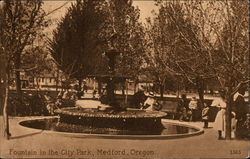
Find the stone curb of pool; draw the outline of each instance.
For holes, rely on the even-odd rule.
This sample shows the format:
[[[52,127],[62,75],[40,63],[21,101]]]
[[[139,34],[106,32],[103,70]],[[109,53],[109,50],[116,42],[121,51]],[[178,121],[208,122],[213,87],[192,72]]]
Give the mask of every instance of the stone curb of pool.
[[[66,137],[83,138],[90,138],[117,139],[131,139],[146,140],[150,140],[169,139],[176,139],[194,136],[199,135],[204,133],[204,129],[201,127],[190,124],[179,123],[174,121],[166,121],[166,119],[162,119],[162,122],[165,123],[169,123],[180,126],[184,126],[198,130],[199,131],[197,131],[190,133],[181,134],[163,135],[118,135],[100,134],[94,134],[78,133],[62,132],[58,132],[54,131],[46,130],[31,128],[20,125],[20,123],[26,121],[30,121],[40,119],[46,119],[59,118],[55,116],[50,116],[52,117],[38,117],[30,119],[25,119],[18,122],[19,126],[27,130],[37,130],[37,132],[42,131],[42,133],[48,134],[52,134],[61,135]]]

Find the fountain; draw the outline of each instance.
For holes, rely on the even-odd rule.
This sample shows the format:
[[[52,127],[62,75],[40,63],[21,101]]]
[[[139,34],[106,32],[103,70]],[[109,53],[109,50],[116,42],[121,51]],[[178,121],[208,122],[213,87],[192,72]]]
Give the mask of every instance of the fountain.
[[[122,108],[120,103],[116,102],[115,91],[115,84],[126,80],[126,77],[116,76],[114,71],[115,65],[115,59],[119,54],[119,52],[113,49],[104,53],[108,58],[108,65],[109,69],[107,75],[97,75],[93,76],[100,82],[103,82],[107,84],[106,91],[107,93],[105,99],[101,104],[94,108],[82,108],[78,107],[70,108],[65,108],[54,110],[60,117],[60,122],[81,125],[89,128],[98,129],[102,128],[105,129],[109,128],[113,131],[147,131],[149,130],[153,132],[161,131],[163,128],[161,120],[167,114],[163,112],[154,111],[150,111],[135,109],[130,109]]]
[[[151,111],[129,108],[125,108],[116,100],[115,89],[115,84],[125,81],[127,77],[121,76],[117,76],[115,73],[115,59],[120,53],[112,47],[108,47],[113,49],[105,52],[105,55],[108,59],[108,74],[104,75],[93,75],[99,82],[107,83],[105,100],[100,100],[101,102],[90,100],[86,100],[85,106],[68,107],[55,110],[55,112],[59,116],[46,119],[27,120],[19,123],[24,126],[37,129],[50,130],[58,132],[70,132],[70,134],[81,133],[84,135],[89,134],[93,135],[94,134],[100,137],[126,137],[145,138],[143,137],[152,138],[168,138],[189,136],[203,133],[199,128],[195,128],[191,126],[184,125],[167,122],[162,122],[162,118],[166,116],[166,113],[158,111]]]

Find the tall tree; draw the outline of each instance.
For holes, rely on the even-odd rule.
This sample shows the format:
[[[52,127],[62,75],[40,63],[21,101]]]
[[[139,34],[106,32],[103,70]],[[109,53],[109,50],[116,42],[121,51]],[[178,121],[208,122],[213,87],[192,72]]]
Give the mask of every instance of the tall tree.
[[[197,30],[196,26],[192,24],[191,18],[186,18],[186,14],[182,3],[178,1],[157,1],[156,4],[159,8],[159,12],[155,16],[153,20],[148,19],[147,23],[148,25],[147,34],[149,41],[149,48],[147,56],[145,56],[148,60],[148,66],[151,70],[154,75],[159,82],[162,88],[165,82],[167,77],[176,76],[183,79],[188,81],[196,87],[198,91],[201,102],[202,104],[204,101],[204,88],[203,79],[209,77],[210,75],[207,68],[207,58],[200,52],[205,52],[201,48],[201,42],[193,31]],[[177,29],[177,25],[180,32],[176,31]]]
[[[1,53],[4,58],[5,64],[4,63],[5,69],[5,74],[4,78],[5,82],[5,89],[3,113],[4,117],[4,133],[7,138],[10,136],[9,129],[7,109],[9,85],[9,77],[11,71],[15,70],[16,78],[16,87],[19,97],[21,96],[20,73],[19,71],[21,67],[21,61],[22,55],[27,46],[33,43],[35,38],[38,36],[39,31],[47,24],[44,20],[44,16],[45,14],[41,7],[42,7],[42,1],[38,0],[33,1],[29,0],[25,1],[19,1],[10,0],[2,2],[1,15],[1,25],[0,30],[1,34],[0,38]]]
[[[118,60],[117,68],[117,72],[123,75],[129,76],[136,79],[139,74],[142,63],[141,56],[145,50],[144,43],[144,35],[143,37],[144,31],[142,25],[139,21],[140,14],[140,10],[132,5],[132,0],[123,0],[119,1],[115,0],[109,0],[105,5],[105,10],[107,15],[105,20],[105,24],[103,28],[102,34],[102,38],[108,40],[113,34],[116,37],[113,39],[114,47],[117,51],[121,52],[120,58]],[[106,49],[108,48],[103,48]]]
[[[105,1],[92,1],[86,0],[82,1],[78,0],[77,2],[73,4],[68,10],[66,14],[59,23],[57,28],[53,32],[53,39],[49,40],[49,50],[54,60],[59,68],[66,74],[68,78],[75,78],[81,83],[82,79],[88,75],[94,73],[101,57],[101,52],[98,46],[100,42],[99,33],[100,28],[103,24],[103,19],[105,19],[105,15],[102,10],[102,6],[101,4]]]
[[[49,54],[46,49],[45,43],[41,44],[40,42],[40,44],[36,46],[34,45],[31,46],[26,49],[23,54],[21,63],[24,71],[25,71],[25,75],[26,75],[32,78],[32,81],[35,82],[35,79],[37,77],[43,76],[45,74],[49,72],[51,75],[55,75],[56,73],[56,68],[55,64],[49,55]],[[38,80],[37,83],[33,83],[36,84],[38,84]],[[39,86],[37,85],[37,89]]]
[[[9,88],[8,89],[9,78],[8,80],[9,74],[9,70],[7,64],[9,61],[8,54],[6,54],[5,49],[3,45],[3,36],[0,36],[0,83],[1,81],[0,85],[1,89],[0,93],[0,113],[1,117],[3,114],[3,119],[0,119],[1,125],[2,126],[4,126],[0,129],[4,131],[0,133],[4,135],[4,137],[6,137],[8,139],[10,135],[9,129],[9,125],[7,109],[8,96],[8,92]],[[5,27],[4,18],[4,12],[2,4],[0,7],[0,34],[3,35],[4,33],[4,32],[3,28]]]
[[[169,2],[171,12],[166,12],[170,20],[175,26],[175,31],[178,32],[186,44],[185,47],[190,45],[195,55],[186,57],[188,59],[196,57],[193,63],[203,61],[198,70],[194,70],[194,73],[201,73],[203,74],[207,72],[217,79],[220,85],[220,87],[226,91],[226,100],[227,104],[226,113],[226,138],[231,139],[231,116],[230,118],[233,96],[238,90],[249,82],[249,67],[246,66],[249,64],[248,54],[249,48],[249,36],[248,31],[249,21],[248,16],[249,10],[247,1],[187,1],[181,3],[177,1],[178,2]],[[183,13],[185,13],[185,19],[188,20],[190,25],[183,25],[182,21],[178,18],[179,14],[175,8],[177,4],[182,7]],[[189,69],[189,65],[185,66]],[[194,66],[191,63],[190,66]],[[184,49],[183,51],[187,53]]]
[[[164,13],[164,8],[160,8],[158,13],[155,13],[155,17],[153,19],[149,18],[147,19],[146,28],[146,34],[145,38],[148,40],[146,42],[147,50],[143,57],[146,63],[144,67],[145,67],[145,71],[148,72],[152,79],[155,83],[157,85],[160,87],[160,94],[163,98],[165,83],[166,85],[167,78],[173,77],[177,74],[176,73],[170,66],[171,58],[171,50],[174,49],[175,45],[173,45],[177,39],[178,35],[175,31],[174,33],[171,25],[172,25]]]
[[[22,55],[27,46],[33,43],[34,39],[38,36],[39,31],[45,26],[48,25],[44,19],[45,13],[42,9],[42,0],[37,0],[31,1],[33,0],[21,1],[9,0],[4,2],[4,7],[3,5],[4,15],[4,19],[6,27],[4,29],[4,47],[6,52],[10,53],[10,58],[13,62],[15,71],[16,81],[16,90],[20,97],[21,93],[21,86],[20,75],[21,63]]]
[[[214,72],[221,86],[226,92],[226,99],[227,103],[226,112],[226,138],[229,139],[231,138],[231,114],[233,102],[233,97],[236,92],[248,85],[249,86],[250,79],[249,74],[249,11],[249,7],[247,1],[231,1],[227,2],[221,2],[220,5],[224,7],[221,10],[221,19],[225,22],[221,25],[217,23],[211,25],[217,35],[216,48],[211,55],[211,62],[214,66],[213,65]]]

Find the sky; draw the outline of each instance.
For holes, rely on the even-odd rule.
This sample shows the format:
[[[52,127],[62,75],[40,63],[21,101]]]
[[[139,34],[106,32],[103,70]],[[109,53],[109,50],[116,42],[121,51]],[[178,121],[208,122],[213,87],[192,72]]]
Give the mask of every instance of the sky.
[[[66,1],[44,1],[44,7],[43,5],[44,10],[48,13],[56,9],[56,8],[60,8],[59,9],[55,11],[47,17],[52,19],[52,24],[48,29],[47,27],[46,31],[49,35],[51,33],[53,29],[55,29],[57,25],[56,25],[59,20],[64,16],[66,12],[68,7],[70,7],[72,2],[75,2],[73,1],[68,1],[64,0]],[[152,16],[152,10],[157,10],[157,7],[153,4],[156,2],[149,0],[135,0],[137,1],[133,1],[133,5],[138,7],[140,10],[140,18],[141,22],[145,22],[145,19]],[[64,7],[61,7],[62,6]]]
[[[49,12],[65,4],[66,2],[66,5],[55,12],[53,13],[53,17],[57,17],[55,18],[61,17],[66,13],[67,9],[71,4],[71,3],[75,1],[44,1],[44,7],[45,11]],[[148,17],[152,15],[151,12],[154,9],[156,9],[156,7],[153,0],[136,0],[132,2],[134,6],[138,6],[141,11],[141,20],[143,20]]]

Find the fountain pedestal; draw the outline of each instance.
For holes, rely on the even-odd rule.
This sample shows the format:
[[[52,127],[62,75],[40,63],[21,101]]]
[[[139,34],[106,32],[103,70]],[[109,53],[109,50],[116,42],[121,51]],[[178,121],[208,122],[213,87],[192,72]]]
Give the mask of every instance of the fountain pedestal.
[[[106,52],[105,53],[105,54],[108,58],[108,65],[109,71],[108,69],[109,74],[107,79],[107,99],[108,103],[107,104],[111,106],[112,108],[113,106],[113,109],[117,110],[119,109],[119,105],[116,103],[115,96],[115,81],[113,77],[114,77],[115,73],[115,61],[116,55],[117,57],[120,53],[118,51],[114,50],[110,50]]]

